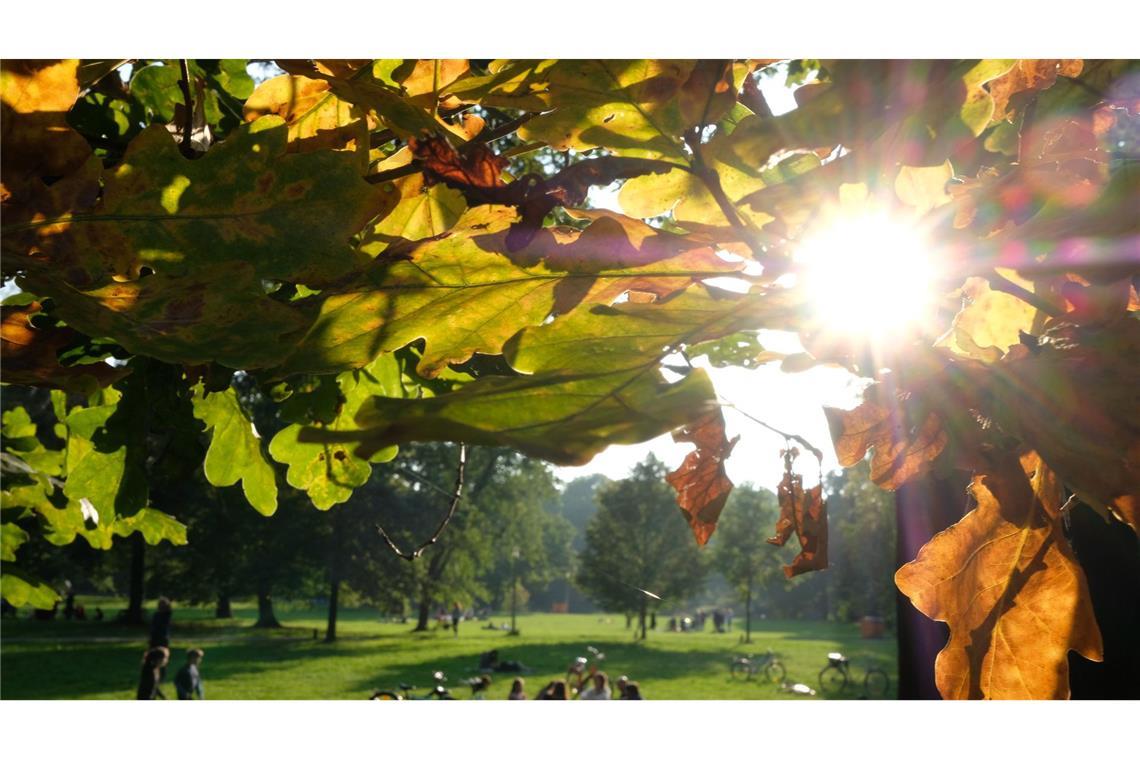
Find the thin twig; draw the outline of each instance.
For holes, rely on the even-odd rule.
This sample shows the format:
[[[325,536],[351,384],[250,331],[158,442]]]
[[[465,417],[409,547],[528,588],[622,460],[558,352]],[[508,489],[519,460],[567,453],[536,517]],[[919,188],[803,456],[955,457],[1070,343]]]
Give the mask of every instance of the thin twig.
[[[801,444],[815,456],[818,460],[822,461],[823,456],[822,451],[815,447],[809,442],[801,436],[787,432],[773,426],[766,422],[755,417],[741,409],[721,396],[720,406],[730,408],[746,417],[750,420],[787,439],[796,441]]]
[[[180,85],[183,95],[186,109],[183,120],[183,133],[179,151],[188,158],[193,158],[196,154],[191,144],[191,139],[193,130],[194,112],[190,84],[190,78],[187,59],[180,59],[181,76]]]
[[[376,523],[376,528],[380,536],[384,539],[388,546],[397,556],[410,562],[421,556],[424,550],[437,542],[440,536],[456,512],[461,498],[466,464],[466,444],[460,445],[456,479],[448,510],[446,514],[433,534],[429,539],[410,552],[404,552],[398,547],[380,524]]]

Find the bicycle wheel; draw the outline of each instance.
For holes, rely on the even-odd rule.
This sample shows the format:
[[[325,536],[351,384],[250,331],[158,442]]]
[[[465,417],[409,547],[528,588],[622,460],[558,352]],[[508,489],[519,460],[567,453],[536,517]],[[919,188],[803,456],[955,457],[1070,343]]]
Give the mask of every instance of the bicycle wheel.
[[[374,700],[402,700],[401,696],[395,692],[391,691],[378,691],[370,698]]]
[[[786,674],[786,670],[782,663],[774,659],[766,665],[764,669],[765,676],[769,682],[776,684],[780,684],[784,682]]]
[[[731,667],[731,676],[735,679],[739,678],[750,679],[753,673],[751,664],[747,662],[735,661]]]
[[[868,670],[865,676],[863,686],[865,696],[870,699],[882,699],[886,697],[889,689],[889,677],[885,672],[876,668],[873,668]]]
[[[840,693],[846,689],[848,684],[848,677],[847,673],[840,669],[832,666],[827,666],[819,672],[819,681],[822,691],[826,694],[834,696]]]

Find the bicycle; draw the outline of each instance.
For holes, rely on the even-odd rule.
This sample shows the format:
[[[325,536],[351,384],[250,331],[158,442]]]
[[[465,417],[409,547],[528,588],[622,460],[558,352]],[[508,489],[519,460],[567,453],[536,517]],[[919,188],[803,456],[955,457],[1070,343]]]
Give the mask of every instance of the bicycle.
[[[456,699],[444,684],[447,680],[445,674],[441,671],[434,671],[433,676],[435,684],[430,690],[422,695],[417,695],[410,693],[418,687],[401,682],[398,687],[401,694],[394,690],[376,690],[369,699],[374,700],[423,700],[430,699],[451,700]]]
[[[751,680],[757,673],[762,672],[766,680],[776,684],[782,683],[786,675],[786,670],[782,662],[778,659],[778,655],[769,649],[765,654],[760,656],[754,655],[736,657],[731,665],[730,674],[733,679],[742,677],[746,680]]]
[[[834,696],[846,691],[852,678],[849,659],[839,652],[830,652],[828,656],[828,664],[819,672],[819,681],[821,689],[827,695]],[[866,670],[863,680],[863,694],[861,698],[878,699],[884,698],[887,694],[889,689],[889,677],[886,672],[873,666]]]

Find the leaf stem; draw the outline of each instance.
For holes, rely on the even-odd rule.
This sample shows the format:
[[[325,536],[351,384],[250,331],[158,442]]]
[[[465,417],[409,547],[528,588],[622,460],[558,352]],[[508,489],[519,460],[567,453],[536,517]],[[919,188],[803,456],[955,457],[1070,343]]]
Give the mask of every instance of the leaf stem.
[[[793,440],[801,444],[808,450],[821,462],[823,456],[822,451],[815,447],[803,437],[796,434],[789,433],[778,428],[746,412],[733,403],[718,394],[720,401],[719,405],[723,408],[730,408],[752,421],[777,434],[789,440]]]

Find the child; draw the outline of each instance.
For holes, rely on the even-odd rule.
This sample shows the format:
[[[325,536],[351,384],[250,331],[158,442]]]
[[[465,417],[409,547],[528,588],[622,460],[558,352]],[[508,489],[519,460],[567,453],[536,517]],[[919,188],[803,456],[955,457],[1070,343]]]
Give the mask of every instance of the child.
[[[147,650],[144,656],[137,694],[137,699],[143,700],[166,699],[160,688],[163,672],[169,659],[169,651],[166,647],[158,646]]]
[[[193,699],[195,695],[199,699],[204,699],[204,692],[198,666],[204,655],[203,649],[189,649],[187,655],[187,662],[177,673],[174,681],[178,699],[183,700]]]

